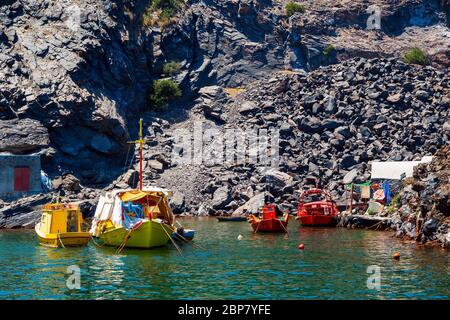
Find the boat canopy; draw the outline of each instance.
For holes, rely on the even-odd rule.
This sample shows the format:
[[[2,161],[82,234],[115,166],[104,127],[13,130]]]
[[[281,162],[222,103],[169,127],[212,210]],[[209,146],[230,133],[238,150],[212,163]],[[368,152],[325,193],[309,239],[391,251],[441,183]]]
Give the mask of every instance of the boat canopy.
[[[147,200],[159,201],[159,199],[164,195],[158,195],[152,192],[148,192],[136,190],[137,191],[128,191],[121,195],[120,197],[123,202],[136,201],[144,199]]]
[[[157,214],[158,218],[161,218],[165,220],[170,224],[174,224],[174,216],[169,204],[169,198],[172,194],[170,190],[154,187],[149,187],[142,190],[126,189],[115,190],[100,196],[96,209],[91,229],[91,234],[94,234],[98,222],[110,220],[115,226],[123,226],[123,203],[130,202],[137,202],[147,205],[153,213]]]

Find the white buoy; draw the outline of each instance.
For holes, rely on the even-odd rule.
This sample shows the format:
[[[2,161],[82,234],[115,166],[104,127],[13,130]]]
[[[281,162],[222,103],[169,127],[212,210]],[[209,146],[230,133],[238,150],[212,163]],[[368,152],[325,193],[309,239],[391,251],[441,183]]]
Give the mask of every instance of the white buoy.
[[[240,240],[244,239],[243,238],[243,236],[242,235],[238,235],[237,239]]]

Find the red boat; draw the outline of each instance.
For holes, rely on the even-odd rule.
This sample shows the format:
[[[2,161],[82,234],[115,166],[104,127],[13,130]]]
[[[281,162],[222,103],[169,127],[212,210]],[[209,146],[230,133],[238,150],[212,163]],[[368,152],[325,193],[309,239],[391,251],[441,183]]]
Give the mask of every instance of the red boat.
[[[248,220],[251,224],[255,234],[259,231],[264,232],[287,232],[287,228],[289,217],[288,213],[284,213],[282,218],[276,218],[277,209],[276,205],[272,204],[266,204],[260,209],[262,212],[262,218],[256,217],[254,214],[250,215]]]
[[[311,188],[301,194],[298,206],[297,217],[300,221],[303,226],[333,226],[336,222],[336,217],[339,212],[336,204],[333,200],[331,196],[328,192],[318,188]],[[313,201],[309,202],[305,202],[305,197],[315,197],[320,199]]]

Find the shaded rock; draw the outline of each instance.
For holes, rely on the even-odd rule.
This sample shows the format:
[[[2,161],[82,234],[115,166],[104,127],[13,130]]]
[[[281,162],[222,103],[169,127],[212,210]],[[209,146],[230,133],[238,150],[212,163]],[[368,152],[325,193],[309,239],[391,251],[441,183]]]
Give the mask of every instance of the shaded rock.
[[[243,114],[250,113],[258,110],[259,109],[257,105],[252,101],[244,101],[241,105],[239,109],[239,112]]]
[[[321,122],[318,118],[314,117],[307,117],[303,119],[302,119],[299,126],[299,129],[305,132],[311,133],[315,133],[320,131],[321,127]]]
[[[264,204],[264,193],[260,193],[255,195],[251,198],[243,205],[237,208],[233,213],[233,215],[240,215],[244,213],[251,214],[249,213],[256,214],[259,212],[259,208],[263,206]]]
[[[266,171],[264,176],[262,177],[262,181],[269,185],[270,185],[271,188],[279,189],[280,190],[288,186],[292,185],[293,181],[293,177],[288,174],[282,172],[275,169],[271,169],[267,171]]]
[[[227,204],[231,202],[232,198],[231,193],[228,186],[222,186],[215,191],[213,195],[212,203],[212,207],[217,210],[218,209],[223,209]]]
[[[113,141],[107,136],[103,134],[96,134],[92,139],[90,145],[92,148],[99,152],[106,154],[114,154],[117,149],[116,143]]]
[[[78,192],[82,190],[79,179],[74,176],[70,174],[66,175],[65,175],[62,180],[62,188],[66,191]]]
[[[164,171],[164,167],[163,163],[162,163],[157,160],[149,160],[151,161],[147,161],[147,165],[152,169],[160,173]]]
[[[170,200],[170,203],[173,213],[178,214],[183,213],[185,208],[185,197],[182,192],[176,191]]]
[[[343,168],[347,168],[351,167],[357,163],[352,155],[347,155],[343,157],[342,158],[340,162],[340,163]]]

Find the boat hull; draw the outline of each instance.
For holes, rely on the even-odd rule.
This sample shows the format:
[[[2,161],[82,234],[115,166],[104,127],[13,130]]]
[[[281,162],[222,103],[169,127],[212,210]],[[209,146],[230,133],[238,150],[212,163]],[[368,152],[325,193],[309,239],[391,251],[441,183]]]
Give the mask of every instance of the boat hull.
[[[333,226],[336,224],[336,220],[334,216],[324,215],[302,215],[304,216],[299,216],[299,220],[303,227],[304,226],[315,226],[319,227],[320,226],[326,227],[327,226]]]
[[[266,219],[264,220],[255,220],[251,221],[251,225],[255,233],[258,232],[286,232],[288,223],[289,222],[285,220],[275,219]]]
[[[300,197],[297,210],[297,218],[303,226],[315,226],[319,227],[336,226],[336,218],[339,212],[338,208],[331,196],[329,192],[318,188],[313,188],[303,192]],[[306,196],[310,196],[320,198],[320,200],[305,202]]]
[[[176,240],[187,241],[185,240],[192,241],[194,238],[195,234],[195,230],[187,229],[189,230],[184,230],[182,235],[180,237],[180,235],[177,231],[172,233],[172,238]]]
[[[46,247],[58,248],[61,247],[68,247],[83,246],[87,245],[90,239],[90,236],[88,232],[72,232],[56,234],[43,234],[39,229],[39,223],[35,228],[38,238],[39,244]]]
[[[239,217],[217,217],[217,220],[220,222],[236,222],[247,221],[247,219],[246,217],[242,217],[238,216]]]
[[[129,237],[125,244],[124,248],[138,248],[147,249],[166,245],[169,240],[169,238],[173,231],[170,226],[157,222],[148,220],[143,222],[138,228],[130,232],[125,227],[116,227],[110,230],[107,230],[98,236],[105,245],[118,247],[122,245],[122,244],[129,233]]]

